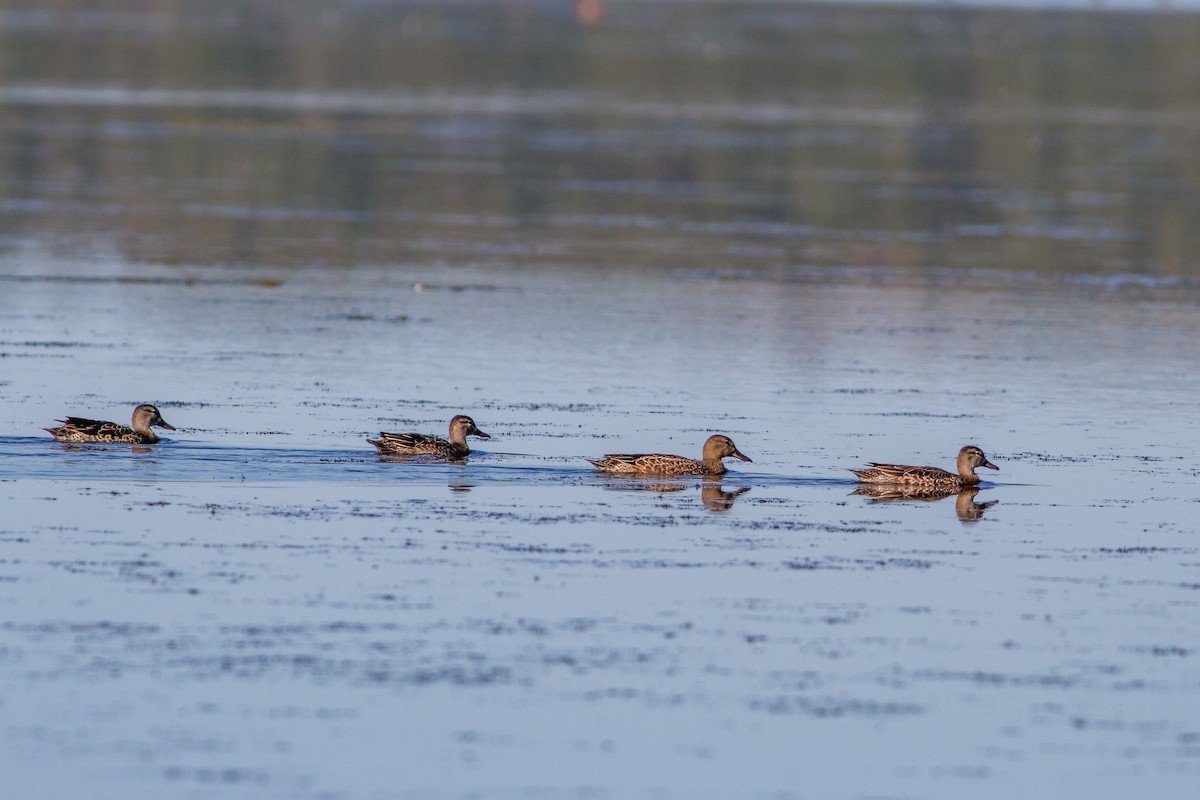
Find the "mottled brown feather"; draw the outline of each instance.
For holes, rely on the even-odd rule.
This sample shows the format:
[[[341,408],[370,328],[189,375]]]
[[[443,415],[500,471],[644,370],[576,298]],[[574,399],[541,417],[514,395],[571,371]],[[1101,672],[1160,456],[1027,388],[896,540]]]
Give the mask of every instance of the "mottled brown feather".
[[[953,491],[961,487],[978,484],[981,480],[975,472],[979,466],[999,470],[986,457],[981,449],[969,444],[960,450],[957,460],[957,474],[936,467],[889,464],[871,462],[866,470],[850,470],[863,482],[869,483],[913,485],[929,489]]]
[[[721,459],[728,457],[734,457],[749,462],[750,458],[741,453],[727,436],[717,434],[710,437],[705,443],[701,460],[690,459],[682,456],[663,454],[607,454],[601,459],[587,459],[598,469],[605,472],[639,474],[670,475],[720,475],[727,471]]]
[[[449,427],[449,439],[416,433],[397,433],[381,432],[377,440],[367,439],[377,450],[380,454],[389,455],[415,456],[426,455],[450,459],[462,458],[469,454],[470,450],[465,437],[471,435],[490,439],[490,435],[479,430],[472,418],[465,415],[457,415],[451,421]]]
[[[135,408],[132,418],[132,428],[112,422],[70,416],[58,422],[63,423],[58,427],[45,429],[57,441],[77,443],[89,442],[103,443],[153,444],[159,442],[159,437],[151,431],[151,426],[156,426],[175,431],[175,428],[163,420],[159,411],[154,405],[142,404]]]

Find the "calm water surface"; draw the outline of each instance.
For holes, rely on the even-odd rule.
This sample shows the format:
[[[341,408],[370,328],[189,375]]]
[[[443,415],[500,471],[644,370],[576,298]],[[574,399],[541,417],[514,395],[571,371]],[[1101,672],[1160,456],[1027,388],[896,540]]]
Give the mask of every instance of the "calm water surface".
[[[1186,797],[1200,784],[1200,557],[1196,512],[1200,310],[1196,73],[1200,20],[1188,15],[743,4],[612,3],[523,5],[224,2],[180,10],[136,4],[0,5],[0,771],[14,798]],[[977,442],[1000,467],[977,492],[930,501],[858,495],[847,469],[871,460],[947,465],[963,443]],[[594,473],[584,456],[654,450],[692,455],[718,430],[752,457],[719,480],[614,478]],[[177,430],[153,447],[58,445],[41,430],[66,413],[126,421],[136,402],[155,402]],[[385,429],[440,433],[462,411],[492,435],[465,464],[378,459],[363,439]]]

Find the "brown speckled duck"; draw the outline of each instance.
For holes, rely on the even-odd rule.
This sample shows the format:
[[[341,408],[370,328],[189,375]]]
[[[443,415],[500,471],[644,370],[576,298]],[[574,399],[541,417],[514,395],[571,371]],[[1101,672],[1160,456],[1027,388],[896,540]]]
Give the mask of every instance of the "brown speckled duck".
[[[471,417],[464,415],[456,415],[451,421],[449,427],[449,439],[415,433],[395,433],[381,432],[377,440],[366,439],[383,455],[414,456],[427,455],[451,459],[465,458],[470,452],[465,436],[471,435],[487,439],[492,438],[479,429]]]
[[[159,437],[151,430],[151,426],[157,426],[169,430],[177,430],[172,426],[164,421],[159,411],[154,405],[141,404],[134,409],[132,417],[132,428],[112,422],[73,417],[58,421],[62,423],[59,427],[45,429],[59,442],[73,442],[146,444],[158,443]]]
[[[719,475],[727,472],[722,459],[730,456],[748,462],[752,461],[749,457],[740,452],[729,437],[718,434],[709,437],[703,446],[702,459],[698,461],[681,456],[662,454],[608,454],[602,459],[587,459],[598,469],[606,472],[666,475]]]
[[[863,482],[868,483],[912,485],[932,489],[956,490],[965,486],[972,486],[979,483],[980,479],[975,472],[976,468],[982,467],[999,470],[997,466],[991,463],[979,447],[972,445],[966,445],[960,450],[957,460],[957,474],[936,467],[870,463],[868,469],[860,470],[850,470]]]

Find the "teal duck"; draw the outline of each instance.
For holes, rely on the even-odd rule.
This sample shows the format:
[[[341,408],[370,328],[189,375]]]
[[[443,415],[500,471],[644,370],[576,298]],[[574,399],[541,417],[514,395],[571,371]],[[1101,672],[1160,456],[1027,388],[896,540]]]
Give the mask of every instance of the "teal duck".
[[[148,444],[157,443],[160,439],[151,429],[151,425],[174,431],[175,427],[164,421],[157,407],[149,404],[140,404],[134,410],[132,416],[132,426],[128,427],[113,422],[74,417],[59,420],[62,424],[58,427],[45,429],[58,441],[67,442],[77,442]]]
[[[990,462],[979,447],[972,445],[966,445],[960,450],[957,460],[957,474],[936,467],[870,463],[869,468],[862,470],[850,470],[864,483],[913,485],[929,489],[956,490],[962,487],[976,485],[981,481],[975,470],[980,467],[999,470],[997,466]]]
[[[719,475],[727,472],[722,459],[730,456],[748,462],[752,461],[749,457],[740,452],[729,437],[718,434],[709,437],[704,445],[701,460],[690,459],[682,456],[662,454],[607,454],[601,459],[587,459],[598,469],[605,472],[665,475]]]
[[[367,439],[382,455],[417,456],[428,455],[450,459],[464,458],[470,452],[465,436],[475,436],[490,440],[490,435],[481,431],[471,417],[464,415],[457,415],[449,423],[449,439],[415,433],[395,433],[381,432],[377,440]]]

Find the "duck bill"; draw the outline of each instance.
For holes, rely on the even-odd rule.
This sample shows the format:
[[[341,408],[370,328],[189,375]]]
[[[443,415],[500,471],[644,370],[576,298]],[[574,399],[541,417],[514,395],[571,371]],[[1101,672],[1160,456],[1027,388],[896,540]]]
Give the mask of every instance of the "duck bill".
[[[482,431],[477,428],[474,428],[469,435],[471,435],[482,438],[487,439],[493,438],[490,435]]]
[[[999,467],[989,461],[985,460],[980,466],[982,467],[989,468],[994,470],[999,471]]]
[[[752,459],[744,454],[737,450],[733,450],[735,451],[731,455],[734,457],[746,462],[751,462],[752,464]]]
[[[177,430],[176,428],[163,420],[164,419],[159,418],[154,424],[164,429],[173,431]]]

